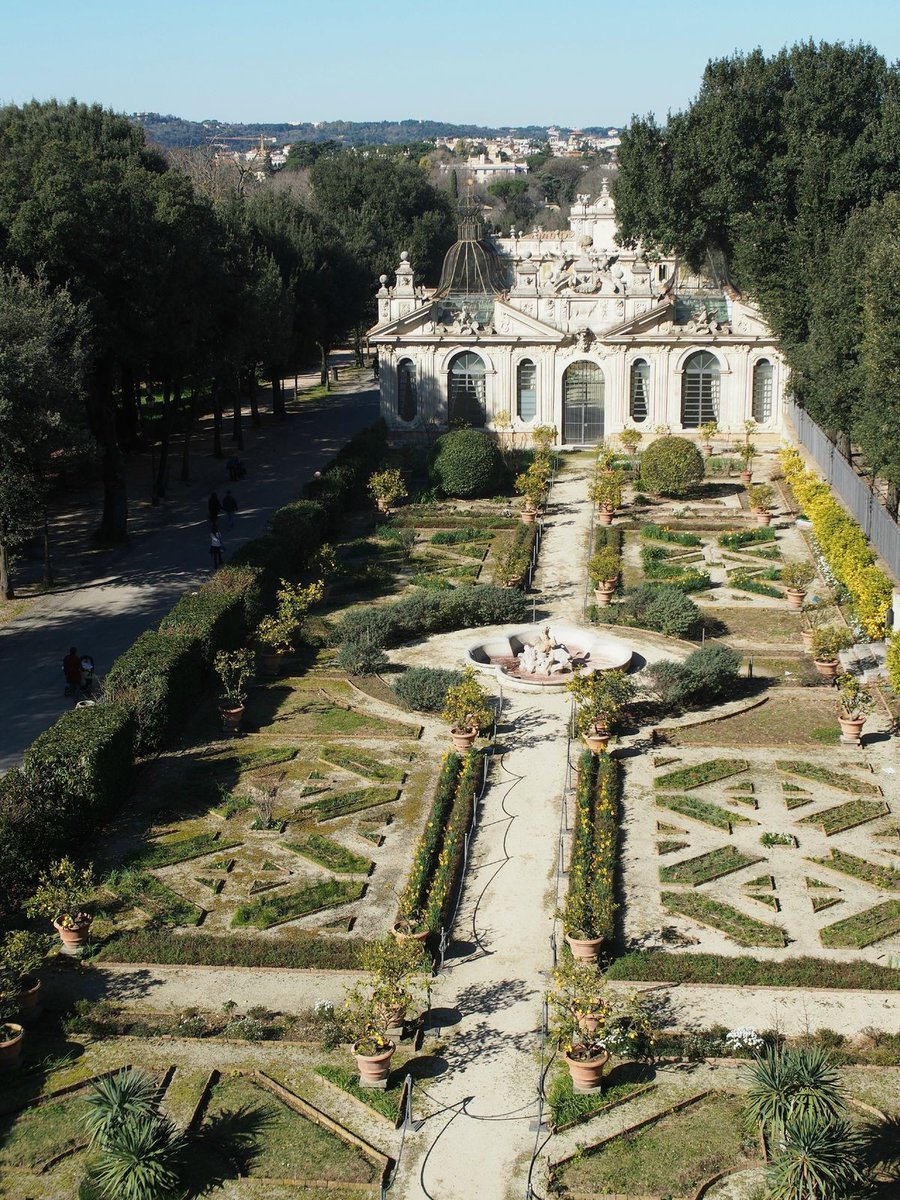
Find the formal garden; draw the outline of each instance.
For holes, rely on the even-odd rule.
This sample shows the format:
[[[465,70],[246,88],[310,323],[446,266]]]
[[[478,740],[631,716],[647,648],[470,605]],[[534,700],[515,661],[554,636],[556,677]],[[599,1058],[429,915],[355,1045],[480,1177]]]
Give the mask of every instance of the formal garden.
[[[5,1010],[12,1059],[0,1171],[9,1195],[112,1197],[122,1134],[100,1120],[110,1087],[127,1089],[164,1181],[222,1196],[373,1195],[393,1175],[409,1075],[419,1118],[465,1040],[428,1031],[429,974],[450,950],[480,797],[510,774],[518,733],[489,680],[463,668],[458,638],[479,627],[516,627],[559,614],[559,571],[583,576],[584,621],[633,643],[633,669],[571,674],[569,823],[561,861],[560,929],[545,1084],[552,1185],[565,1194],[691,1195],[713,1174],[739,1171],[746,1181],[787,1167],[746,1114],[747,1075],[739,1064],[710,1079],[703,1063],[781,1053],[785,1039],[774,1030],[736,1040],[727,1028],[687,1032],[639,992],[643,981],[897,990],[889,957],[900,944],[897,823],[880,746],[859,733],[869,718],[882,730],[895,696],[868,681],[852,649],[873,627],[872,566],[856,566],[843,582],[825,544],[792,519],[805,482],[789,455],[754,495],[690,446],[693,480],[679,487],[655,477],[636,447],[559,457],[540,442],[533,453],[464,430],[418,452],[390,451],[379,429],[355,438],[299,501],[274,514],[269,535],[249,545],[113,664],[103,703],[66,714],[3,780],[3,877]],[[174,968],[301,970],[303,1000],[289,1010],[227,997],[161,1010],[145,986],[32,1017],[41,973],[52,972],[56,990],[130,965],[152,979]],[[896,1036],[871,1028],[865,1035],[821,1034],[851,1091],[828,1111],[861,1130],[859,1102],[882,1109],[866,1069],[897,1064]],[[582,566],[572,565],[567,544],[543,543],[541,513],[555,478],[579,494]],[[347,979],[346,1000],[309,1003],[317,972]],[[872,1129],[859,1139],[858,1169],[885,1173]],[[524,746],[540,740],[540,716],[527,725]],[[583,1126],[591,1145],[564,1149]],[[126,1064],[150,1075],[115,1075]]]

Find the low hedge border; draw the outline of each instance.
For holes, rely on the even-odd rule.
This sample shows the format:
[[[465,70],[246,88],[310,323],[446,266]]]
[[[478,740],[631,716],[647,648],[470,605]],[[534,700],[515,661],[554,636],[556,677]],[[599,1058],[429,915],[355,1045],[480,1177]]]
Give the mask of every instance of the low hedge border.
[[[615,936],[615,874],[617,858],[618,833],[617,814],[618,808],[619,766],[608,754],[595,755],[586,750],[579,757],[571,857],[569,867],[569,889],[563,916],[565,930],[574,937],[602,938],[602,949],[610,950]]]
[[[614,960],[607,972],[607,978],[624,981],[732,986],[759,986],[826,990],[900,991],[900,973],[895,968],[861,961],[843,962],[813,958],[794,958],[761,961],[747,955],[729,956],[649,950],[629,952]]]
[[[93,956],[93,961],[124,964],[169,965],[241,969],[275,968],[349,971],[361,969],[361,957],[367,943],[361,939],[341,939],[324,937],[316,933],[304,933],[274,940],[230,934],[226,937],[195,934],[174,934],[169,930],[144,929],[116,932],[100,945]]]

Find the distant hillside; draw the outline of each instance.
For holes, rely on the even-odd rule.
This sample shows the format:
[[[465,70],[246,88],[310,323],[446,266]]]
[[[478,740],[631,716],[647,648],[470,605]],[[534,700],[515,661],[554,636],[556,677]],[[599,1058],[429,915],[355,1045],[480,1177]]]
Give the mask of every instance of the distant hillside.
[[[157,113],[133,113],[130,119],[144,128],[149,140],[164,147],[181,148],[206,144],[212,141],[235,139],[235,149],[245,142],[249,146],[261,137],[274,139],[278,143],[302,140],[314,142],[335,141],[347,145],[399,144],[443,137],[481,139],[511,134],[543,141],[547,136],[547,126],[507,127],[497,128],[418,120],[361,122],[333,121],[318,123],[228,123],[210,119],[196,122]],[[608,127],[592,127],[582,132],[604,136]],[[556,127],[564,133],[570,132],[564,127]]]

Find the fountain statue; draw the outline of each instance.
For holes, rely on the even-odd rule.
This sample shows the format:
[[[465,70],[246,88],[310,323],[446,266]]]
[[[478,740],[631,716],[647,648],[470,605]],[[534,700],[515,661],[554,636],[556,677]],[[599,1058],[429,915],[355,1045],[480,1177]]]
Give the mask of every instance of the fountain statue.
[[[573,657],[564,644],[556,642],[552,636],[549,626],[543,629],[542,637],[537,645],[527,644],[517,656],[519,673],[530,675],[552,675],[564,672],[571,673],[573,669]]]

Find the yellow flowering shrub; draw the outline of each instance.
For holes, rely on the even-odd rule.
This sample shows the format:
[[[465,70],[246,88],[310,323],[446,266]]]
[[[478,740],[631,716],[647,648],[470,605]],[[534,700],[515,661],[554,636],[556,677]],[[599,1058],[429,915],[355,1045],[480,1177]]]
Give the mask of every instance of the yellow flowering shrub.
[[[883,634],[886,615],[891,603],[892,583],[875,564],[875,557],[860,526],[853,520],[833,496],[827,484],[805,466],[801,454],[794,448],[786,448],[780,454],[783,473],[799,503],[811,522],[815,537],[834,576],[849,591],[860,624],[867,636],[878,640]]]

